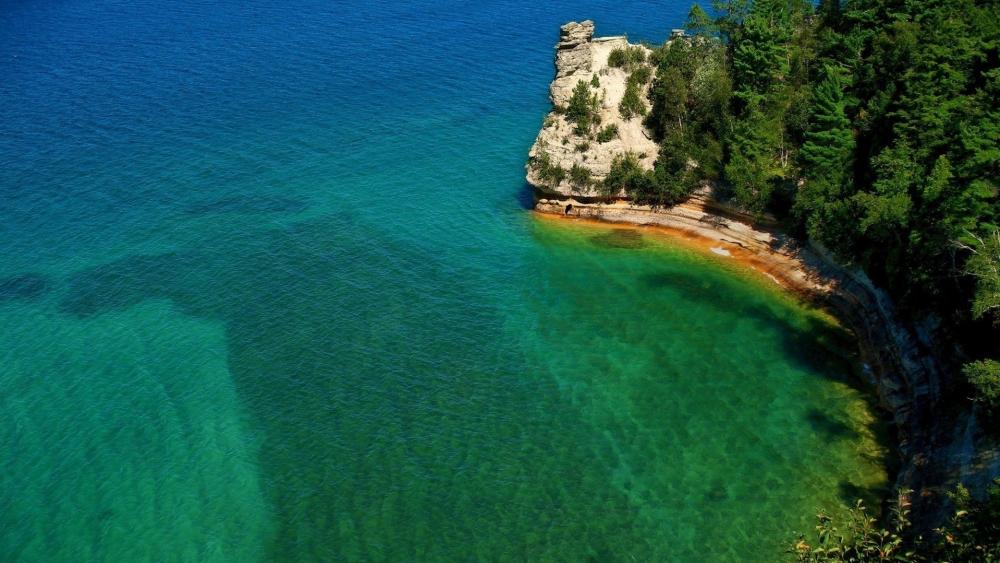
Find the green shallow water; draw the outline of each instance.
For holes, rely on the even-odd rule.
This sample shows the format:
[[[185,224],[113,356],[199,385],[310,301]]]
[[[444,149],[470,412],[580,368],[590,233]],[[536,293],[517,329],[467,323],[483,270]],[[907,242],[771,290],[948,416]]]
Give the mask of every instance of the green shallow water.
[[[822,315],[803,307],[755,276],[664,239],[635,231],[536,219],[524,211],[520,226],[528,240],[503,272],[482,273],[338,215],[258,230],[253,238],[229,228],[196,250],[137,256],[78,271],[62,292],[0,309],[5,367],[1,407],[10,421],[0,434],[9,456],[1,476],[4,554],[28,560],[156,560],[331,559],[774,560],[795,531],[811,529],[814,510],[878,492],[886,480],[876,422],[852,376],[849,340]],[[457,254],[485,251],[460,245]]]

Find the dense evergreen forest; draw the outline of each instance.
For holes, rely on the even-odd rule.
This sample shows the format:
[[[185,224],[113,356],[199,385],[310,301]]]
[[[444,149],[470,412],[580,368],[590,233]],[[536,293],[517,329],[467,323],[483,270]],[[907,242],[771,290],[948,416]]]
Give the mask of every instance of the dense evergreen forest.
[[[652,111],[644,118],[662,146],[654,171],[637,175],[624,156],[606,182],[609,189],[623,188],[635,200],[656,204],[677,203],[705,181],[715,182],[734,204],[757,216],[774,213],[790,231],[826,247],[845,263],[861,265],[877,284],[888,289],[911,320],[935,315],[967,357],[966,375],[975,399],[987,407],[1000,400],[1000,365],[990,357],[1000,355],[1000,233],[1000,201],[997,178],[1000,160],[1000,0],[869,0],[825,1],[816,6],[805,0],[716,1],[709,13],[696,4],[687,24],[693,36],[654,50],[649,62],[657,69],[650,91]]]
[[[901,314],[913,321],[933,323],[955,357],[949,360],[956,367],[948,383],[957,408],[976,408],[995,429],[1000,423],[1000,206],[997,178],[1000,166],[1000,0],[824,0],[817,5],[806,0],[717,0],[709,7],[693,6],[687,24],[690,37],[653,50],[648,62],[656,70],[649,93],[652,109],[644,118],[662,146],[654,171],[642,172],[626,156],[617,161],[605,183],[609,193],[623,188],[633,199],[656,205],[674,204],[706,181],[714,183],[734,204],[757,216],[774,215],[789,231],[825,247],[845,263],[859,265],[897,300]],[[793,551],[803,560],[883,560],[881,556],[961,561],[1000,560],[1000,493],[987,503],[973,501],[960,489],[954,497],[959,510],[947,530],[922,543],[907,535],[905,502],[900,504],[885,531],[859,506],[838,533],[833,522],[820,520],[826,539],[819,547],[800,545]]]

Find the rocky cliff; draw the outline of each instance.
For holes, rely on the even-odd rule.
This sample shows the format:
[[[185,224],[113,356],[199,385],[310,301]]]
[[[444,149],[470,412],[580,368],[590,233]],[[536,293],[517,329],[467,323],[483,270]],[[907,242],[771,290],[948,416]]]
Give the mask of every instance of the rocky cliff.
[[[624,94],[629,73],[626,69],[609,66],[608,59],[613,50],[630,47],[642,50],[645,56],[650,51],[641,45],[632,45],[623,37],[593,38],[594,24],[590,20],[581,23],[571,22],[561,27],[560,38],[556,46],[556,76],[550,86],[550,98],[555,108],[547,116],[529,155],[533,161],[545,152],[552,162],[568,172],[575,164],[589,170],[592,181],[588,186],[574,185],[568,177],[558,182],[548,181],[540,177],[538,169],[529,165],[527,179],[530,184],[553,195],[593,197],[598,195],[595,185],[607,175],[615,155],[628,151],[638,154],[642,165],[650,170],[657,156],[658,146],[643,126],[642,117],[622,118],[618,108]],[[597,85],[592,87],[599,100],[599,128],[615,126],[618,133],[611,139],[604,142],[597,141],[596,128],[584,134],[578,133],[575,126],[562,111],[568,104],[574,89],[580,80],[589,85],[596,81]],[[649,87],[646,83],[643,87],[643,100]]]

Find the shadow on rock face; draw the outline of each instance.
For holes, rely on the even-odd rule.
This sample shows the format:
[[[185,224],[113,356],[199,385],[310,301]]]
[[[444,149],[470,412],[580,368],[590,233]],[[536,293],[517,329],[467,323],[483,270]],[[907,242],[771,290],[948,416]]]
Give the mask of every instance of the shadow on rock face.
[[[17,300],[35,298],[46,292],[49,286],[47,280],[41,275],[32,273],[28,273],[0,279],[0,303]]]
[[[637,249],[646,246],[645,240],[640,232],[632,229],[614,229],[612,231],[591,237],[591,242],[598,246],[608,248]]]

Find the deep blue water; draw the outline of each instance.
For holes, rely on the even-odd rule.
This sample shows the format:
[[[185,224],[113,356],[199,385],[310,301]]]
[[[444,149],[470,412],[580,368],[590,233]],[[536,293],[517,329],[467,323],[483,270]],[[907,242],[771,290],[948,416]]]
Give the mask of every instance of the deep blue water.
[[[685,18],[687,2],[420,2],[19,0],[0,4],[0,453],[0,561],[403,560],[773,560],[794,531],[809,528],[814,508],[837,503],[842,492],[877,486],[884,477],[870,441],[871,414],[844,376],[850,369],[831,328],[817,329],[816,315],[721,264],[651,237],[538,222],[527,209],[531,197],[523,181],[525,156],[544,115],[559,24],[591,17],[600,33],[660,41]]]

